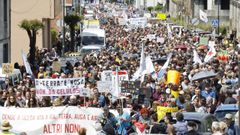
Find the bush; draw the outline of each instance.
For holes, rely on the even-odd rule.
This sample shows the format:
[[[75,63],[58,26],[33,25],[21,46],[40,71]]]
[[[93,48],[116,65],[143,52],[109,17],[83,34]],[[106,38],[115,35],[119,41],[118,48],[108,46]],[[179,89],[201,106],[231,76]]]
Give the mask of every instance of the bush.
[[[51,44],[53,45],[57,43],[58,37],[58,31],[55,29],[51,29]]]

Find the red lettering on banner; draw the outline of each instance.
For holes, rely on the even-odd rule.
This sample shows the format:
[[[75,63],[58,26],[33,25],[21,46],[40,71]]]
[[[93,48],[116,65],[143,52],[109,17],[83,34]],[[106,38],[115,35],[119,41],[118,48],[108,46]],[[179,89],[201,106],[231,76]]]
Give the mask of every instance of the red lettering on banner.
[[[77,133],[80,129],[80,125],[78,124],[65,124],[65,133]]]
[[[36,94],[46,94],[46,91],[43,89],[37,89],[36,92]]]
[[[86,116],[83,114],[75,114],[75,119],[79,119],[84,120],[82,119],[86,120]]]
[[[97,116],[93,115],[92,114],[91,120],[96,121],[97,120]]]
[[[62,125],[60,124],[45,124],[43,129],[43,133],[45,134],[54,133],[62,133]]]
[[[35,120],[35,115],[23,115],[22,118],[22,120]]]
[[[2,114],[2,120],[15,120],[15,115]]]

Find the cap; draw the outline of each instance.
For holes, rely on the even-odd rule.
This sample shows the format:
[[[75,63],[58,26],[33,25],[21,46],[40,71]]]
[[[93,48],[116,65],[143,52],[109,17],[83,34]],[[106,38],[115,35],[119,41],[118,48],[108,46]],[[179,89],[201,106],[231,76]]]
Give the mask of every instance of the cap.
[[[233,115],[229,113],[227,114],[226,114],[224,118],[227,119],[232,119],[233,117]]]

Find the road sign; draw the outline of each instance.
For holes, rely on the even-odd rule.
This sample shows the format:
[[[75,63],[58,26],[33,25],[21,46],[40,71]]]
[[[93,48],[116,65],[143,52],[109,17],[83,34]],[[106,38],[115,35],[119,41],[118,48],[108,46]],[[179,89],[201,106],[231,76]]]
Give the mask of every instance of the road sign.
[[[219,23],[217,19],[213,19],[215,20],[212,20],[212,27],[218,27],[218,23]]]

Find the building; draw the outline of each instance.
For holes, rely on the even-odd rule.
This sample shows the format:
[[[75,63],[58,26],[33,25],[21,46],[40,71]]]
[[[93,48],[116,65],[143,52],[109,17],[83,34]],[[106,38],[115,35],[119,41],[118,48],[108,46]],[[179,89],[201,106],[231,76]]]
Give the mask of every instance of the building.
[[[26,19],[28,20],[37,19],[43,22],[44,26],[44,28],[43,29],[38,31],[36,42],[36,46],[39,48],[51,48],[51,37],[50,30],[52,26],[51,25],[52,21],[55,21],[55,17],[61,14],[61,0],[11,0],[11,32],[10,36],[11,44],[11,63],[16,63],[14,62],[22,63],[21,54],[21,50],[28,54],[29,50],[29,39],[27,34],[25,30],[21,29],[19,26],[22,20]]]
[[[220,25],[223,24],[229,25],[229,17],[230,5],[230,1],[228,0],[170,0],[169,3],[169,11],[171,16],[176,18],[177,17],[182,15],[184,17],[185,21],[187,21],[190,23],[193,18],[199,18],[199,11],[202,10],[207,13],[207,14],[209,22],[210,24],[213,19],[218,19],[218,15],[220,20]]]
[[[230,27],[231,33],[235,34],[238,39],[240,39],[240,22],[239,24],[240,18],[239,20],[240,14],[240,0],[231,0],[230,5]]]
[[[9,20],[10,14],[10,0],[1,0],[0,3],[0,67],[2,63],[6,63],[9,62],[10,54],[10,39],[9,41],[10,35],[9,36],[10,26],[10,18]]]

